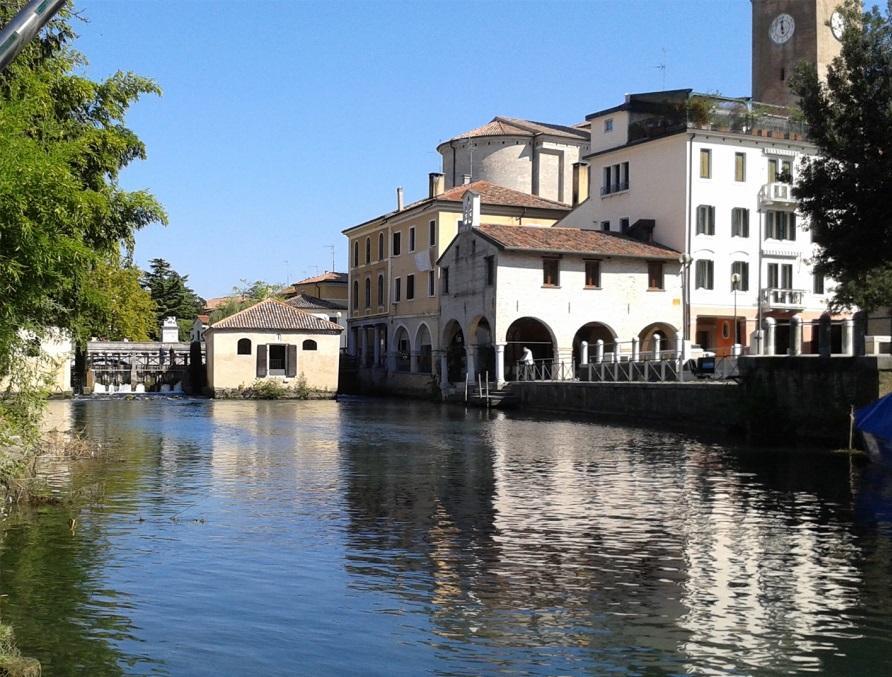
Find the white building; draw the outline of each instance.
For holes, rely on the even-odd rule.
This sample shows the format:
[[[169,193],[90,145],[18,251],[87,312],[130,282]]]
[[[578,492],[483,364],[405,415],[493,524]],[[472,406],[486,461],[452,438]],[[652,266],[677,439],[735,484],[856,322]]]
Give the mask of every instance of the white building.
[[[524,347],[530,348],[535,359],[562,366],[565,376],[572,375],[573,365],[580,363],[583,340],[594,350],[599,339],[610,352],[634,353],[633,340],[641,351],[674,350],[682,316],[679,252],[651,242],[643,242],[627,235],[572,228],[521,226],[479,223],[479,197],[469,192],[459,233],[440,257],[440,316],[441,374],[446,373],[448,382],[474,381],[480,374],[500,383],[513,378]]]
[[[746,100],[699,95],[687,90],[628,95],[622,105],[590,115],[592,152],[588,156],[590,197],[556,225],[623,233],[638,228],[652,228],[654,239],[687,254],[691,259],[685,273],[688,312],[686,337],[708,349],[727,354],[735,342],[747,345],[761,318],[781,320],[776,337],[777,351],[786,352],[788,337],[779,328],[795,314],[804,321],[817,320],[826,310],[831,283],[815,276],[810,262],[815,250],[803,219],[797,214],[789,180],[795,177],[800,159],[816,151],[805,139],[805,129],[786,115],[786,110],[759,105]],[[817,329],[804,331],[805,349],[817,351]],[[734,274],[740,276],[734,292],[732,281]]]

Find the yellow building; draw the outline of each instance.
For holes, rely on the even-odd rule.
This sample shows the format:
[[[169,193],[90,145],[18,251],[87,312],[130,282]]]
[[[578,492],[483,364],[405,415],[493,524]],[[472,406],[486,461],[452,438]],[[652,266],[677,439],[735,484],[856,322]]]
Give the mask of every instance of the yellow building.
[[[416,391],[426,389],[436,372],[438,360],[432,358],[440,349],[439,296],[442,285],[448,285],[448,280],[440,279],[436,261],[455,236],[462,218],[462,201],[466,192],[472,191],[480,195],[481,213],[489,224],[551,226],[570,210],[567,205],[482,181],[461,185],[445,191],[443,174],[433,173],[430,177],[428,198],[403,207],[401,189],[396,210],[342,231],[349,239],[349,270],[350,308],[347,351],[358,360],[362,382],[371,385],[386,385],[393,390]]]
[[[339,345],[342,328],[338,325],[276,300],[266,300],[212,324],[205,333],[208,385],[215,396],[226,395],[251,386],[258,381],[272,381],[292,389],[304,384],[314,393],[335,395],[338,385]]]
[[[301,280],[293,284],[284,295],[287,299],[302,294],[329,301],[342,301],[346,303],[348,296],[348,277],[346,273],[327,271],[321,274]]]

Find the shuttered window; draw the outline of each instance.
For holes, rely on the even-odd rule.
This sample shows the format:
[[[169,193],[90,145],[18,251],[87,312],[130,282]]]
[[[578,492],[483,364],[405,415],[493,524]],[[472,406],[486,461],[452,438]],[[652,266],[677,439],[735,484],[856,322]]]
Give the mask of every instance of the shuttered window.
[[[296,376],[297,372],[297,345],[293,344],[287,345],[286,362],[285,367],[286,377],[292,378]]]
[[[711,178],[711,150],[707,149],[700,149],[700,178]]]
[[[746,179],[746,154],[741,152],[742,153],[735,153],[735,181],[740,182],[744,182]]]
[[[601,288],[600,260],[585,260],[585,287],[590,288]]]
[[[406,299],[410,300],[414,299],[415,293],[415,278],[414,274],[409,274],[406,278]]]
[[[559,286],[559,259],[549,258],[547,259],[543,259],[543,286],[550,287],[554,287]]]
[[[267,374],[267,347],[264,343],[257,346],[256,369],[256,376],[259,378],[264,378]]]
[[[749,210],[744,208],[732,208],[732,224],[731,235],[734,237],[749,237]]]
[[[648,262],[648,290],[660,290],[664,289],[664,277],[663,262]]]
[[[696,234],[714,235],[715,231],[715,207],[711,205],[700,205],[697,207],[696,228]]]
[[[714,288],[714,265],[713,261],[704,259],[696,261],[695,274],[695,288],[710,290]]]

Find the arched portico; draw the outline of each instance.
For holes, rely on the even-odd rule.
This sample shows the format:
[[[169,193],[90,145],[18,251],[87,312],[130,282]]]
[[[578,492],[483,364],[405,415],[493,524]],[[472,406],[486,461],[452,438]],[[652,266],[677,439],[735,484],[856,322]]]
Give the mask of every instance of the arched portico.
[[[638,336],[641,354],[653,355],[657,346],[655,338],[659,336],[659,349],[662,354],[666,351],[674,351],[678,349],[677,342],[677,329],[673,326],[667,323],[653,323],[642,329]]]
[[[446,368],[445,381],[450,382],[463,382],[466,377],[466,357],[465,336],[460,324],[455,320],[449,320],[444,327],[442,337],[442,346]]]
[[[515,380],[517,363],[521,360],[524,347],[530,348],[534,359],[538,361],[555,359],[557,352],[557,343],[553,332],[547,324],[536,318],[530,317],[523,317],[515,320],[508,326],[506,333],[506,342],[504,362],[506,376],[510,380]]]
[[[412,370],[419,373],[432,373],[432,356],[433,352],[432,337],[430,330],[426,323],[422,322],[417,329],[414,344],[415,349],[413,353],[415,363]]]
[[[392,348],[394,352],[393,358],[394,362],[393,367],[394,371],[402,372],[406,372],[410,371],[410,357],[412,349],[409,333],[405,326],[399,324],[394,333]]]
[[[472,338],[473,362],[474,373],[472,376],[482,375],[484,377],[495,378],[495,352],[493,343],[491,326],[487,318],[480,315],[469,324],[467,334]]]
[[[617,337],[616,332],[608,325],[601,322],[593,321],[582,325],[576,332],[573,339],[573,359],[576,365],[582,364],[581,343],[585,340],[588,344],[588,349],[589,361],[594,360],[595,350],[595,346],[598,340],[604,341],[605,351],[612,351]]]

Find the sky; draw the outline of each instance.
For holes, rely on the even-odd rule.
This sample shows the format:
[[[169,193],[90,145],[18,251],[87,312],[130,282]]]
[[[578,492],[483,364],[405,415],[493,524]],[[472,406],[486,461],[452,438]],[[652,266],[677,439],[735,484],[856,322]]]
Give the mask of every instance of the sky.
[[[737,97],[750,93],[751,0],[612,0],[519,2],[457,1],[314,2],[298,0],[76,0],[78,47],[89,61],[85,74],[97,80],[122,69],[155,79],[164,95],[141,99],[128,113],[127,123],[147,145],[148,160],[135,162],[120,177],[124,189],[149,189],[168,210],[169,226],[150,225],[137,235],[136,260],[143,267],[154,257],[166,258],[204,298],[228,294],[241,280],[289,283],[332,268],[332,245],[335,270],[347,270],[347,246],[341,230],[396,208],[395,187],[404,186],[408,202],[426,197],[428,172],[441,170],[437,143],[503,115],[562,124],[578,123],[590,112],[620,104],[626,93],[687,87]]]

